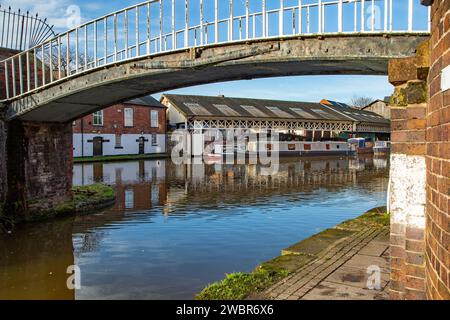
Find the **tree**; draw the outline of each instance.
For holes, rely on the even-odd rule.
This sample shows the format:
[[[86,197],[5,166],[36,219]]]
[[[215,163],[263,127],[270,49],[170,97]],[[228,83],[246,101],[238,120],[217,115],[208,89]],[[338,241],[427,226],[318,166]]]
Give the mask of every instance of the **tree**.
[[[356,108],[362,108],[368,105],[375,100],[371,97],[365,96],[356,96],[356,95],[351,99],[350,104],[350,106]]]

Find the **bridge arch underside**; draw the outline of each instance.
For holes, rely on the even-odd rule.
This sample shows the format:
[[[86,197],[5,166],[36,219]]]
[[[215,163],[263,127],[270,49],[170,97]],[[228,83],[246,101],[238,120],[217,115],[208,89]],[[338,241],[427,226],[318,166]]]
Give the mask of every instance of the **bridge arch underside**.
[[[361,34],[349,36],[325,36],[300,37],[242,42],[224,45],[218,45],[173,52],[139,59],[92,70],[59,83],[55,83],[39,91],[12,101],[4,102],[8,107],[7,118],[41,122],[67,122],[119,102],[145,95],[190,86],[218,82],[269,77],[304,75],[387,75],[388,59],[413,56],[418,45],[429,37],[428,35],[409,35],[403,34],[379,35]]]

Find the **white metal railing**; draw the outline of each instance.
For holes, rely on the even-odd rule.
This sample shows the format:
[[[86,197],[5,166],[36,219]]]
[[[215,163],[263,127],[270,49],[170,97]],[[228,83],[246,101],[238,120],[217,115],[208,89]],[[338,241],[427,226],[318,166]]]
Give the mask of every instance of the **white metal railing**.
[[[255,39],[286,37],[298,35],[321,34],[384,33],[420,33],[429,32],[429,9],[419,5],[421,0],[168,0],[152,0],[132,6],[99,18],[47,40],[21,53],[0,62],[0,68],[4,69],[3,78],[6,92],[0,94],[8,100],[18,98],[84,72],[129,60],[171,51],[182,50],[193,47]]]

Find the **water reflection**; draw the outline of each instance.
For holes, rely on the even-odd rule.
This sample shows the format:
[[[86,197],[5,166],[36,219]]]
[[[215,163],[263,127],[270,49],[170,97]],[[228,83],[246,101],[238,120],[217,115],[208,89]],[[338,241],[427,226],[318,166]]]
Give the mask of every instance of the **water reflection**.
[[[354,217],[369,208],[384,204],[388,175],[388,163],[386,159],[369,157],[356,159],[341,158],[327,159],[282,159],[277,175],[263,176],[259,166],[246,164],[224,165],[200,163],[176,166],[169,161],[161,160],[84,164],[74,165],[74,186],[103,182],[115,185],[118,198],[114,207],[96,214],[22,227],[13,235],[0,236],[0,298],[57,298],[61,299],[84,298],[91,299],[102,298],[151,299],[190,298],[209,282],[222,278],[224,273],[236,271],[250,271],[255,265],[276,255],[286,246],[346,219]],[[66,267],[74,263],[80,266],[82,273],[82,288],[74,293],[66,289]]]

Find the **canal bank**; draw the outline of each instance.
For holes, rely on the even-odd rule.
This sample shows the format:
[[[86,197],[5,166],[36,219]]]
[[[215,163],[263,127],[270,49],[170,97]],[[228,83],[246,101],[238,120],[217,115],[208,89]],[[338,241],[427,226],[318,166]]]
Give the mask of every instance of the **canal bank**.
[[[388,295],[386,291],[389,275],[387,252],[388,247],[389,217],[384,206],[370,210],[355,219],[348,220],[334,227],[323,231],[282,250],[281,255],[263,263],[257,267],[250,273],[235,273],[227,275],[224,280],[211,284],[195,297],[199,300],[270,299],[288,299],[292,300],[307,299],[387,299]]]
[[[52,209],[46,210],[28,210],[20,207],[20,205],[15,203],[9,204],[0,205],[0,231],[10,232],[16,224],[27,222],[35,222],[57,218],[72,215],[81,215],[90,213],[104,209],[114,205],[116,197],[114,188],[105,184],[99,183],[87,186],[77,186],[72,188],[73,196],[72,200],[63,203]],[[15,213],[12,216],[9,212]]]

